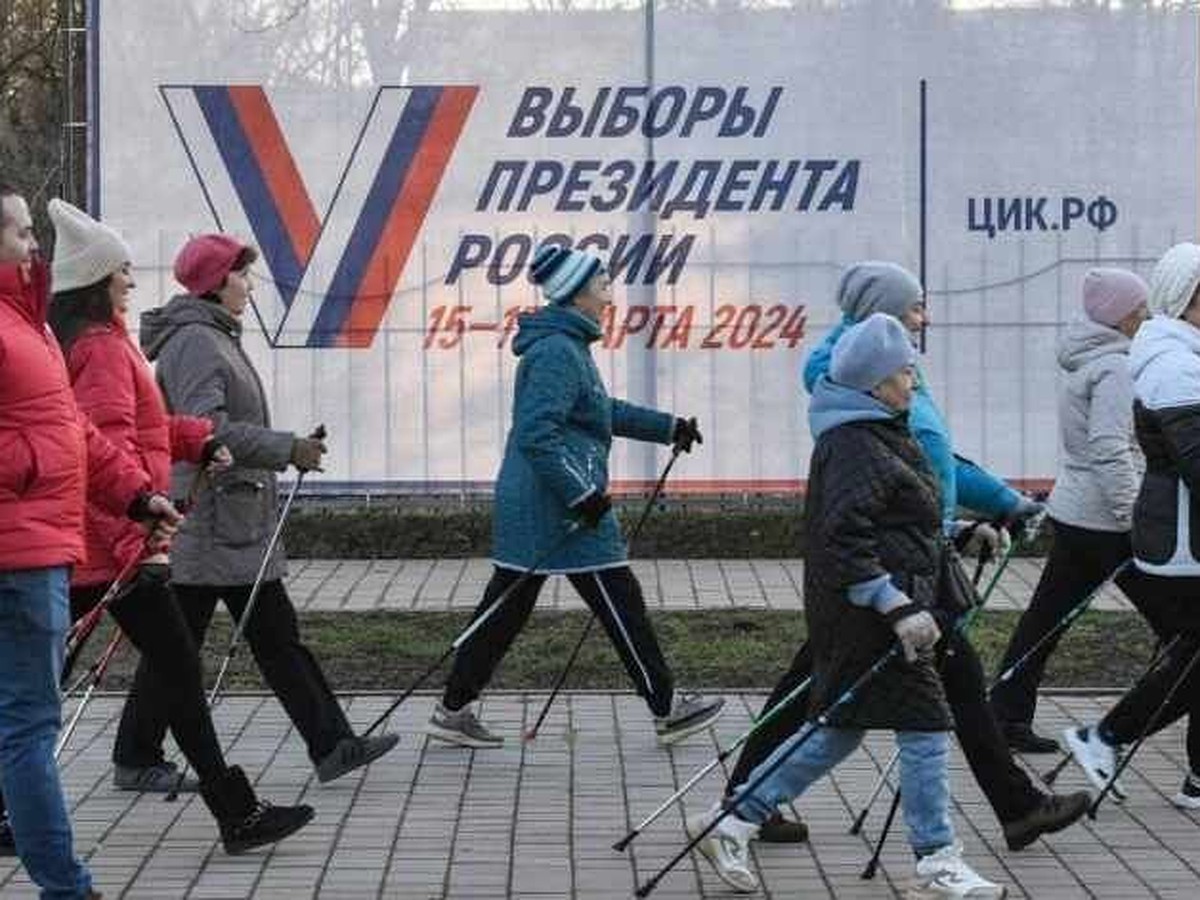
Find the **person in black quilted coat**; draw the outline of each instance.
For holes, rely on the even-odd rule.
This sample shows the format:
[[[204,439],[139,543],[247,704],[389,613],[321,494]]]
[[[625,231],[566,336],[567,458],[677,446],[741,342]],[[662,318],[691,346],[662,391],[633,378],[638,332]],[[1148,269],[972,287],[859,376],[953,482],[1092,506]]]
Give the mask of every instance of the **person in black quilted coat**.
[[[759,884],[750,864],[749,841],[780,804],[793,800],[855,750],[869,728],[894,730],[899,751],[902,806],[917,867],[909,897],[1003,898],[1006,888],[987,881],[965,863],[949,814],[948,761],[952,720],[933,654],[942,632],[934,615],[943,552],[941,504],[937,483],[907,425],[906,416],[913,392],[915,351],[901,322],[881,312],[848,329],[834,349],[830,372],[818,383],[808,415],[816,442],[810,465],[806,517],[810,531],[805,571],[805,610],[814,660],[810,721],[757,767],[729,803],[734,810],[722,818],[722,803],[687,818],[687,831],[694,837],[719,820],[698,846],[722,880],[739,892],[754,892]],[[851,703],[834,713],[828,728],[813,722],[898,641],[903,650]]]

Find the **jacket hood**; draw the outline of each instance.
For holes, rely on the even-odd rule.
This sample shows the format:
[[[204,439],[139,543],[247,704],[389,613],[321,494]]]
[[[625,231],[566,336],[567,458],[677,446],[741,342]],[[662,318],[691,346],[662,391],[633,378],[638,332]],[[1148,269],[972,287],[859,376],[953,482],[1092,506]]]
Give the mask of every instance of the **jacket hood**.
[[[1156,409],[1200,403],[1200,330],[1181,319],[1171,319],[1156,316],[1142,325],[1131,346],[1129,364],[1129,369],[1134,381],[1135,396],[1151,409]]]
[[[1071,324],[1059,343],[1057,354],[1059,365],[1068,372],[1074,372],[1097,359],[1110,355],[1129,354],[1131,342],[1122,332],[1089,320],[1082,320]]]
[[[181,327],[192,324],[205,324],[239,338],[242,330],[242,323],[218,304],[189,295],[177,295],[163,306],[143,313],[140,319],[139,341],[142,349],[150,360],[155,359],[171,336]]]
[[[817,381],[813,391],[808,413],[811,433],[814,441],[826,432],[847,423],[861,421],[882,421],[902,418],[903,414],[897,412],[868,394],[833,382],[827,375]]]
[[[543,338],[557,334],[564,334],[576,340],[588,344],[600,338],[603,333],[600,325],[583,314],[568,306],[553,305],[545,307],[534,312],[521,315],[518,319],[518,332],[513,343],[513,351],[516,356],[522,356],[536,343]]]

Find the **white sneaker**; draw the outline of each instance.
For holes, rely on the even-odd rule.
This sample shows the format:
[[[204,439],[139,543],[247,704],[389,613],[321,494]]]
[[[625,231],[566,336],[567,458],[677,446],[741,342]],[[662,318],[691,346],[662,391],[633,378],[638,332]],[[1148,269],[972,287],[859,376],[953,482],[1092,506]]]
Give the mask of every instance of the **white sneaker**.
[[[998,900],[1007,896],[1007,887],[986,880],[973,870],[962,858],[962,843],[955,843],[917,861],[915,879],[904,893],[906,900],[932,900],[936,898],[970,898],[974,900]]]
[[[1064,731],[1064,740],[1072,756],[1094,786],[1103,792],[1118,765],[1116,748],[1102,740],[1094,726],[1083,728],[1069,728]],[[1116,802],[1123,802],[1128,796],[1122,784],[1118,781],[1113,784],[1110,792]]]
[[[759,887],[759,882],[751,867],[749,842],[757,835],[757,827],[730,813],[715,826],[697,846],[722,881],[737,893],[755,893]],[[720,804],[715,804],[708,812],[694,814],[685,819],[685,830],[692,840],[723,812]]]
[[[1192,773],[1185,780],[1179,792],[1170,800],[1174,806],[1183,810],[1200,810],[1200,775]]]

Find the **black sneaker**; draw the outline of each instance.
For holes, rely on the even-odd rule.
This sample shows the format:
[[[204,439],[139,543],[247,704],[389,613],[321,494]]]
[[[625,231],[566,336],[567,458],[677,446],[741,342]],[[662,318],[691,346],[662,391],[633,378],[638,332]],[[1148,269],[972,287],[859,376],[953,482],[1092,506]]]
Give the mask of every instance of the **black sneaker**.
[[[282,840],[307,825],[314,816],[313,808],[307,805],[287,806],[274,806],[258,799],[243,770],[237,766],[231,766],[218,778],[201,786],[201,796],[217,821],[226,854],[235,855]]]
[[[1200,810],[1200,775],[1192,773],[1186,778],[1179,792],[1171,800],[1172,804],[1182,810]]]
[[[1036,734],[1029,723],[1023,722],[1007,722],[1002,724],[1002,730],[1010,750],[1016,753],[1029,754],[1048,754],[1061,752],[1061,747],[1057,740]]]
[[[14,836],[10,825],[6,817],[0,820],[0,857],[13,857],[17,855]]]
[[[366,737],[350,736],[341,740],[330,753],[320,760],[316,767],[319,782],[323,784],[336,779],[356,769],[369,764],[395,747],[400,737],[394,734],[385,734],[380,736]]]
[[[760,842],[780,844],[799,844],[808,841],[809,830],[805,822],[786,819],[780,812],[776,811],[766,820],[759,825],[757,838]]]
[[[1044,796],[1042,800],[1029,814],[1018,820],[1004,824],[1003,828],[1008,847],[1013,851],[1018,851],[1030,845],[1042,835],[1056,832],[1066,828],[1078,821],[1087,811],[1091,803],[1091,795],[1085,791],[1064,795],[1051,794]]]

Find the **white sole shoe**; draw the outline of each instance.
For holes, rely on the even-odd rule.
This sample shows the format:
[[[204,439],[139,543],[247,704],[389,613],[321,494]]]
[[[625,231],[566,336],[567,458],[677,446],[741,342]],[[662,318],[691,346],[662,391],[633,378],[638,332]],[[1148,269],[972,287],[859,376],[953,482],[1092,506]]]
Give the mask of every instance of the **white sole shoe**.
[[[737,893],[744,894],[756,893],[759,889],[758,879],[748,867],[748,846],[750,834],[754,829],[749,828],[743,841],[735,831],[738,823],[729,823],[732,814],[708,833],[696,846],[721,881]],[[713,811],[690,815],[685,820],[685,830],[689,838],[693,839],[705,829],[714,815]]]
[[[1094,728],[1072,728],[1064,730],[1063,740],[1073,758],[1096,789],[1102,792],[1107,786],[1110,779],[1118,764],[1116,749],[1104,743],[1095,735]],[[1117,803],[1123,803],[1128,796],[1123,785],[1118,781],[1113,783],[1109,793]]]

